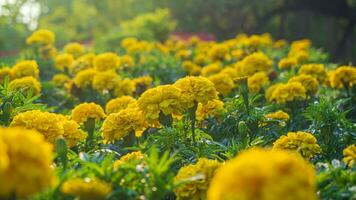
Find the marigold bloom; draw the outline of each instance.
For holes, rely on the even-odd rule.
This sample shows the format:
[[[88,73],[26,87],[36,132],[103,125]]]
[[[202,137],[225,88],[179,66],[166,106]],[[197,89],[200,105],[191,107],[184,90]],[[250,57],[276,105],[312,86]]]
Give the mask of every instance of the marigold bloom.
[[[78,123],[81,124],[85,122],[89,119],[95,119],[97,120],[105,118],[106,116],[101,106],[94,103],[82,103],[73,108],[71,118]]]
[[[355,144],[351,144],[353,145],[350,145],[346,148],[343,150],[343,154],[344,156],[343,161],[351,168],[355,165],[356,161],[356,146]]]
[[[226,96],[230,94],[231,92],[235,87],[234,81],[233,81],[231,77],[225,74],[216,74],[214,75],[213,75],[208,78],[214,85],[217,91],[223,95],[224,96]]]
[[[218,169],[210,184],[207,195],[209,200],[253,199],[266,200],[284,199],[287,197],[291,200],[316,200],[317,198],[315,187],[315,172],[312,166],[303,159],[299,155],[283,151],[277,150],[252,149],[241,153],[235,158],[227,162]]]
[[[9,77],[8,78],[10,82],[13,78],[13,74],[12,69],[11,69],[8,67],[3,67],[5,68],[1,68],[0,71],[0,84],[4,84],[3,83],[5,79],[5,77]]]
[[[341,88],[345,86],[351,87],[352,86],[355,84],[356,84],[356,68],[352,66],[340,66],[342,67],[338,67],[332,74],[331,72],[330,80],[331,86],[334,88]]]
[[[191,61],[184,61],[182,64],[182,68],[190,75],[198,75],[201,73],[201,69],[202,70],[200,66],[196,64]]]
[[[250,92],[256,93],[260,92],[260,91],[265,84],[266,86],[269,82],[269,79],[267,74],[264,72],[259,72],[249,77],[248,78],[248,87]]]
[[[224,69],[219,72],[219,74],[225,74],[229,76],[230,76],[230,78],[234,79],[238,78],[238,73],[236,69],[232,67],[225,67]]]
[[[66,76],[68,75],[62,74],[58,74],[54,75],[51,81],[54,85],[59,86],[64,86],[64,84],[68,82],[69,80],[70,82],[70,77]]]
[[[279,61],[278,66],[279,69],[289,69],[296,66],[298,64],[296,59],[293,57],[286,57],[288,58],[283,58]]]
[[[306,64],[301,66],[298,72],[299,74],[303,74],[310,75],[316,78],[319,82],[320,83],[324,83],[327,76],[327,72],[324,65],[322,64]]]
[[[14,195],[18,198],[24,199],[39,192],[44,189],[52,185],[54,178],[53,170],[51,166],[52,162],[52,145],[46,142],[40,134],[33,130],[28,130],[20,128],[1,128],[0,131],[0,189],[0,196],[5,198]],[[5,166],[3,161],[7,161]],[[6,156],[5,160],[3,156]]]
[[[208,65],[202,68],[201,71],[201,75],[207,77],[208,77],[215,74],[219,73],[222,69],[221,65],[219,64],[221,63],[214,63],[209,65]]]
[[[78,142],[84,141],[87,136],[87,133],[81,130],[79,124],[72,120],[69,120],[65,118],[64,117],[62,122],[63,130],[63,136],[67,142],[68,146],[71,148],[75,146]]]
[[[83,54],[85,50],[84,46],[79,43],[75,43],[77,42],[73,43],[70,43],[66,45],[65,44],[64,51],[65,53],[70,54],[75,58],[77,58]]]
[[[206,194],[209,187],[211,181],[217,170],[221,165],[221,163],[215,160],[211,160],[204,158],[200,158],[196,164],[192,164],[182,167],[178,172],[174,179],[174,183],[178,184],[182,183],[174,190],[177,200],[187,200],[189,199],[194,200],[207,199]]]
[[[91,69],[87,69],[82,71],[81,71],[77,73],[73,80],[75,84],[78,88],[84,88],[91,85],[93,80],[95,76],[98,72],[95,70]]]
[[[62,136],[64,132],[63,127],[61,123],[61,119],[59,118],[57,114],[47,112],[43,112],[39,110],[33,110],[31,111],[27,111],[19,114],[14,117],[13,120],[10,125],[12,127],[23,127],[23,128],[35,130],[42,134],[46,140],[52,143],[54,143],[58,137]]]
[[[93,62],[94,68],[98,71],[102,71],[113,70],[120,66],[120,59],[118,55],[114,53],[109,52],[107,53],[100,54],[95,57]]]
[[[78,178],[73,178],[64,182],[60,189],[65,194],[77,197],[81,200],[102,200],[106,199],[106,196],[112,192],[112,186],[108,183],[103,181],[96,178],[86,178],[82,179]]]
[[[108,115],[112,113],[117,113],[117,112],[126,108],[135,103],[136,103],[136,101],[133,97],[129,96],[122,96],[117,98],[116,98],[109,101],[106,105],[105,110]]]
[[[224,60],[225,57],[229,50],[228,46],[225,44],[216,44],[212,46],[208,52],[208,56],[212,59],[211,60],[215,61],[220,60]]]
[[[288,114],[289,113],[284,112],[280,110],[277,111],[272,113],[270,113],[266,114],[265,117],[265,118],[269,119],[280,120],[284,121],[288,121],[290,117]]]
[[[144,154],[140,151],[133,151],[135,152],[128,153],[121,157],[119,158],[121,159],[117,160],[113,163],[113,167],[114,169],[118,169],[118,168],[123,165],[122,164],[132,161],[143,161],[146,155]]]
[[[129,55],[125,55],[121,57],[120,58],[120,68],[123,69],[127,69],[131,68],[135,66],[135,62],[133,58],[134,57],[132,57]]]
[[[295,151],[299,153],[305,158],[309,159],[321,152],[320,146],[317,143],[317,141],[315,137],[311,134],[306,132],[299,131],[297,132],[290,132],[286,135],[283,135],[273,143],[273,149],[288,150]]]
[[[237,63],[236,67],[240,76],[250,76],[256,73],[256,72],[260,72],[262,71],[266,72],[270,70],[272,66],[272,60],[271,60],[264,54],[260,52],[258,52],[247,56],[241,61]]]
[[[55,41],[55,37],[54,33],[48,30],[44,29],[41,29],[34,32],[26,39],[26,43],[30,45],[35,44],[44,45],[53,44]]]
[[[114,93],[116,97],[120,97],[126,95],[133,95],[133,94],[136,89],[136,85],[134,81],[126,78],[127,79],[125,79],[118,81],[115,87]]]
[[[114,71],[109,70],[107,71],[99,72],[95,74],[93,79],[92,84],[93,89],[94,89],[100,92],[109,91],[114,90],[118,83],[119,83],[120,79],[119,75]]]
[[[70,70],[72,65],[74,61],[74,57],[71,54],[65,53],[61,54],[60,54],[56,56],[55,61],[55,67],[59,70],[61,71]]]
[[[209,103],[202,105],[204,104],[199,103],[197,108],[196,115],[196,119],[199,121],[201,121],[205,119],[210,116],[217,116],[221,114],[222,112],[226,111],[224,107],[224,102],[223,102],[219,100],[215,99],[213,100],[207,102]]]
[[[146,90],[140,97],[137,102],[138,107],[142,110],[145,117],[150,122],[158,120],[161,112],[165,115],[176,114],[180,114],[182,110],[181,99],[181,92],[178,88],[173,85],[162,85],[157,87]]]
[[[12,72],[13,78],[20,78],[28,76],[33,76],[31,77],[38,78],[39,76],[39,69],[36,61],[34,60],[25,60],[17,63],[12,67]]]
[[[317,92],[319,85],[317,79],[310,75],[300,74],[302,75],[299,75],[295,76],[290,79],[289,79],[288,83],[297,82],[301,83],[305,89],[307,94],[309,95],[313,95]]]
[[[131,133],[135,133],[137,137],[141,136],[147,125],[146,124],[145,119],[141,111],[136,108],[127,108],[125,109],[118,111],[120,112],[110,114],[105,120],[102,127],[102,136],[106,142],[114,142],[112,141],[123,139],[123,138]]]
[[[24,92],[27,93],[30,91],[28,90],[32,90],[34,95],[37,95],[41,93],[41,85],[39,81],[33,77],[31,76],[27,76],[29,77],[25,77],[12,80],[9,85],[10,90],[17,91],[15,90],[20,90],[24,89]]]
[[[175,86],[181,90],[182,95],[182,99],[183,105],[187,108],[189,108],[193,107],[195,103],[200,103],[205,104],[209,101],[214,99],[218,99],[217,92],[214,85],[210,80],[206,78],[201,76],[195,77],[191,76],[187,76],[176,81],[177,82],[173,85]]]
[[[88,69],[93,68],[93,61],[95,57],[96,57],[94,53],[88,53],[84,55],[83,55],[78,58],[73,62],[71,72],[74,74],[76,74],[81,71]]]
[[[276,101],[276,102],[281,104],[292,101],[298,100],[302,100],[306,98],[306,91],[302,84],[299,82],[290,82],[286,84],[279,84],[271,89],[272,90],[267,91],[266,96],[269,101]]]

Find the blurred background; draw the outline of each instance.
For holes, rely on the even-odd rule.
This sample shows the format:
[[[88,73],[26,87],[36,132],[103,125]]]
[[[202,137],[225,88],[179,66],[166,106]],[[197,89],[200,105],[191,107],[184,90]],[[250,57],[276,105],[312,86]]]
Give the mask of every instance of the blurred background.
[[[34,30],[41,28],[50,29],[56,33],[56,40],[59,47],[70,41],[77,41],[100,48],[109,50],[118,44],[123,37],[132,36],[142,39],[163,41],[173,35],[184,38],[196,34],[206,40],[221,40],[234,37],[240,33],[254,34],[269,32],[276,39],[283,39],[292,40],[304,38],[309,38],[317,48],[321,48],[329,53],[333,61],[345,64],[356,60],[356,0],[208,0],[0,0],[0,58],[8,57],[17,53],[25,44],[25,38]]]

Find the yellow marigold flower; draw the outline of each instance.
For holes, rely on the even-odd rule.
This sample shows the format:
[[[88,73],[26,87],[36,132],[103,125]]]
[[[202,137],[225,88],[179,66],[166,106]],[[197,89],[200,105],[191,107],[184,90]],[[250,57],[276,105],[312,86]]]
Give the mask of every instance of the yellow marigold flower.
[[[269,101],[273,101],[274,96],[273,95],[274,91],[278,88],[283,85],[282,83],[279,83],[275,84],[269,87],[266,91],[265,96],[268,102]]]
[[[215,174],[217,170],[221,165],[221,163],[215,160],[211,160],[204,158],[200,158],[196,164],[190,164],[181,168],[180,169],[174,179],[175,184],[181,184],[174,190],[177,200],[195,200],[206,199],[207,191],[209,187],[211,181]]]
[[[79,43],[75,43],[77,42],[73,43],[70,43],[66,45],[65,44],[64,51],[65,53],[70,54],[75,58],[77,58],[83,54],[85,50],[84,46]]]
[[[344,156],[343,161],[351,168],[355,165],[356,161],[356,146],[355,144],[351,144],[353,145],[350,145],[346,148],[343,150],[343,154]]]
[[[59,118],[57,114],[47,112],[43,112],[39,110],[31,110],[33,111],[29,111],[21,113],[17,115],[13,118],[13,120],[10,125],[12,127],[23,127],[23,128],[35,130],[42,134],[46,140],[47,141],[53,143],[55,142],[58,137],[62,136],[64,132],[63,127],[61,123],[61,118]]]
[[[69,147],[71,148],[75,146],[78,142],[84,141],[87,136],[87,133],[81,130],[79,124],[72,120],[69,120],[64,117],[62,122],[63,130],[63,136],[67,142]]]
[[[96,70],[92,69],[87,69],[82,71],[81,71],[77,73],[73,80],[75,84],[78,88],[84,88],[91,85],[93,80],[95,76],[98,72]]]
[[[269,79],[268,75],[264,72],[259,72],[249,77],[248,78],[248,85],[249,91],[253,93],[259,93],[263,86],[267,85],[269,83]]]
[[[12,70],[13,78],[20,78],[28,76],[33,76],[31,77],[38,78],[39,76],[39,69],[36,61],[34,60],[25,60],[17,63],[12,67]]]
[[[356,68],[352,66],[340,66],[342,67],[338,67],[332,74],[331,72],[330,80],[331,86],[334,88],[341,88],[345,86],[343,85],[350,87],[356,84]]]
[[[209,65],[208,65],[202,68],[201,71],[201,75],[206,77],[219,73],[222,69],[221,65],[219,64],[221,63],[214,63]]]
[[[115,91],[114,92],[116,97],[120,97],[126,95],[133,95],[133,94],[136,89],[136,85],[134,81],[129,79],[125,79],[118,81],[118,82],[115,87]]]
[[[241,76],[249,76],[254,74],[257,72],[263,71],[266,72],[271,69],[272,65],[272,60],[269,59],[265,54],[261,52],[256,52],[258,53],[254,53],[245,57],[242,61],[238,62],[237,66],[236,66],[238,71]]]
[[[153,80],[152,77],[151,77],[147,75],[148,76],[143,76],[132,79],[132,80],[135,84],[137,88],[137,86],[146,87],[150,87],[152,83]]]
[[[132,37],[130,37],[123,39],[121,42],[121,46],[125,48],[126,49],[130,46],[138,42],[138,41],[137,39]]]
[[[307,94],[310,95],[314,95],[318,90],[319,85],[317,79],[310,75],[300,74],[302,75],[299,75],[295,76],[290,79],[289,79],[288,83],[298,82],[302,84],[305,89]]]
[[[309,49],[311,45],[311,41],[308,39],[301,39],[303,40],[299,40],[292,42],[291,47],[292,50],[307,50]]]
[[[273,143],[273,149],[286,150],[295,151],[301,154],[304,158],[309,159],[321,152],[320,146],[317,143],[317,141],[315,137],[311,134],[306,132],[299,131],[297,132],[288,132],[288,134],[282,136]]]
[[[231,92],[235,87],[235,85],[231,77],[225,74],[219,74],[221,73],[213,75],[208,78],[214,85],[217,91],[223,95],[224,96],[226,96],[230,94]]]
[[[0,152],[5,150],[7,164],[5,165],[1,162],[0,166],[3,165],[3,169],[0,169],[0,198],[6,198],[16,194],[16,198],[24,199],[41,191],[46,188],[51,186],[54,180],[54,174],[51,166],[52,162],[52,145],[46,142],[38,132],[19,128],[0,128]],[[0,160],[3,161],[1,157]]]
[[[287,41],[283,39],[281,39],[276,41],[275,41],[273,45],[274,48],[282,48],[286,46],[287,45]]]
[[[225,103],[219,100],[215,99],[214,100],[208,101],[208,103],[204,105],[200,103],[198,105],[196,113],[196,119],[199,121],[201,121],[209,117],[210,116],[218,116],[223,112],[225,111],[224,104]]]
[[[61,71],[70,70],[72,65],[74,61],[74,57],[71,54],[65,53],[61,54],[60,54],[56,56],[55,61],[55,67],[59,70]]]
[[[105,118],[106,116],[101,106],[94,103],[84,103],[77,105],[72,111],[72,113],[71,118],[78,123],[81,124],[85,122],[89,119],[95,119],[97,120]]]
[[[128,108],[124,109],[119,111],[120,112],[110,114],[105,120],[102,127],[102,137],[104,138],[105,142],[114,142],[112,141],[123,139],[123,138],[131,133],[135,133],[136,136],[139,137],[141,136],[146,127],[146,123],[142,111],[136,108]]]
[[[288,121],[290,117],[288,114],[288,113],[281,111],[283,110],[278,110],[278,111],[271,113],[266,114],[265,117],[265,118],[270,119],[280,120],[284,121]]]
[[[176,56],[181,59],[188,59],[190,57],[191,53],[191,51],[187,49],[182,49],[176,52]]]
[[[41,29],[34,32],[26,39],[26,43],[30,45],[35,44],[45,45],[52,44],[55,42],[55,37],[54,33],[48,30],[44,29]]]
[[[12,80],[9,85],[10,90],[19,90],[24,89],[26,94],[27,92],[28,94],[29,90],[32,90],[34,95],[37,95],[41,93],[41,85],[39,81],[33,77],[31,76],[27,76],[29,77],[25,77]]]
[[[295,58],[298,64],[304,63],[304,62],[308,61],[309,57],[309,52],[304,50],[295,50],[297,51],[293,51],[288,54],[289,57],[291,57]]]
[[[89,53],[84,55],[83,55],[78,58],[73,62],[71,70],[72,73],[76,74],[81,71],[84,70],[88,69],[93,68],[93,61],[95,57],[95,54],[91,53]]]
[[[102,71],[113,70],[120,66],[120,59],[118,55],[114,53],[108,52],[109,53],[104,53],[100,54],[94,58],[93,64],[95,69],[98,71]]]
[[[183,105],[187,108],[189,108],[193,107],[195,103],[200,103],[205,104],[209,101],[211,100],[218,99],[217,91],[216,90],[214,84],[210,80],[206,78],[201,76],[195,77],[191,76],[187,76],[178,80],[174,85],[175,86],[181,90],[182,96],[182,101]]]
[[[225,67],[224,69],[219,72],[219,74],[225,74],[229,76],[230,76],[230,78],[234,79],[238,78],[238,73],[235,68],[231,67]]]
[[[199,53],[201,54],[197,54],[194,59],[193,61],[195,61],[193,62],[201,66],[206,65],[204,64],[208,63],[209,59],[208,58],[205,54]]]
[[[278,150],[274,151],[254,148],[241,153],[235,158],[229,161],[218,169],[210,184],[207,195],[209,200],[251,199],[268,200],[284,199],[287,197],[291,200],[317,200],[315,184],[315,172],[312,166],[305,160],[298,155],[284,151]]]
[[[289,69],[296,66],[298,64],[297,61],[294,57],[286,57],[288,58],[283,58],[279,61],[278,65],[279,69]]]
[[[68,75],[62,74],[58,74],[54,75],[51,81],[54,85],[59,86],[64,86],[64,84],[68,82],[69,80],[70,82],[70,77],[66,76]]]
[[[128,153],[123,156],[118,160],[117,160],[113,163],[113,167],[114,169],[118,169],[118,168],[123,165],[122,164],[132,161],[142,161],[145,157],[146,156],[144,153],[143,155],[141,151],[133,151],[135,152]]]
[[[157,87],[146,90],[140,97],[137,102],[138,107],[142,110],[145,117],[150,122],[158,120],[161,112],[165,115],[176,114],[180,114],[182,110],[181,101],[181,92],[178,88],[173,85],[162,85]]]
[[[129,55],[125,55],[121,57],[120,60],[120,68],[123,69],[127,69],[131,68],[135,66],[135,62],[133,58],[134,57],[132,57]]]
[[[13,74],[12,70],[8,67],[3,67],[5,68],[1,68],[0,71],[0,84],[4,84],[3,83],[5,79],[5,77],[9,77],[8,78],[10,82],[13,78]]]
[[[235,49],[237,50],[233,50],[231,53],[231,56],[237,60],[240,60],[242,57],[243,59],[243,57],[245,53],[244,51],[240,49]]]
[[[119,83],[120,79],[119,75],[114,71],[109,70],[107,71],[99,72],[95,74],[93,80],[92,85],[93,89],[94,89],[100,92],[105,92],[113,90],[117,85]]]
[[[319,82],[320,83],[324,83],[327,76],[327,72],[324,65],[322,64],[306,64],[301,66],[298,73],[301,74],[311,75],[312,76],[316,78]]]
[[[291,83],[284,84],[280,84],[274,88],[273,87],[273,91],[267,91],[267,93],[271,92],[271,97],[268,98],[270,102],[271,101],[276,101],[276,102],[281,104],[292,101],[297,100],[302,100],[306,98],[306,91],[302,84],[299,82],[289,82]]]
[[[111,184],[108,183],[103,181],[96,178],[83,178],[85,179],[77,178],[73,178],[64,182],[62,186],[61,185],[61,190],[63,193],[68,195],[77,197],[81,200],[105,200],[107,195],[112,192],[112,188]]]
[[[228,53],[229,49],[227,45],[225,44],[215,44],[217,45],[213,45],[208,52],[208,56],[210,57],[212,61],[224,60],[225,57]]]
[[[200,66],[196,64],[191,61],[184,61],[182,64],[182,68],[190,75],[196,75],[200,74],[201,70]]]
[[[126,109],[131,104],[136,103],[136,101],[133,97],[129,96],[123,96],[116,98],[109,101],[106,105],[105,110],[107,114],[116,113],[121,110]]]

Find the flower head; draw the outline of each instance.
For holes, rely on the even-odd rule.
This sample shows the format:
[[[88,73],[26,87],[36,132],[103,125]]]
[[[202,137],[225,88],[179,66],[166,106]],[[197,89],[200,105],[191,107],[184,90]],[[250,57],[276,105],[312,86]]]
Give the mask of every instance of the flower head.
[[[309,200],[317,200],[315,188],[315,173],[313,167],[298,155],[284,151],[276,150],[252,149],[241,153],[235,158],[229,161],[218,169],[210,184],[207,195],[209,200],[253,199],[265,200],[278,199],[285,199],[286,196],[291,200],[298,200],[302,199]]]
[[[130,79],[126,78],[118,81],[115,87],[115,91],[114,92],[116,97],[120,97],[126,95],[133,95],[134,91],[136,90],[136,86],[134,81]]]
[[[215,74],[219,73],[222,69],[221,65],[218,63],[215,63],[208,65],[202,68],[201,71],[201,75],[205,77],[208,77]]]
[[[307,94],[309,95],[313,95],[317,92],[319,85],[317,79],[310,75],[300,74],[302,75],[299,75],[295,76],[290,79],[289,79],[288,83],[297,82],[301,83],[305,89]]]
[[[115,69],[120,66],[120,59],[118,55],[114,53],[109,52],[107,53],[99,54],[99,55],[95,57],[93,62],[94,68],[98,71],[114,70]]]
[[[64,51],[65,53],[70,54],[75,58],[77,58],[83,54],[85,50],[84,46],[79,43],[70,43],[66,45],[65,44]]]
[[[224,96],[226,96],[230,94],[231,92],[235,87],[235,86],[234,82],[230,76],[225,74],[220,73],[218,74],[213,75],[208,78],[214,85],[217,91],[223,95]]]
[[[72,55],[67,53],[62,53],[64,54],[60,54],[56,56],[55,61],[55,67],[59,70],[61,71],[70,70],[74,61],[74,57]]]
[[[128,153],[121,157],[120,158],[120,159],[115,161],[113,164],[113,168],[116,169],[117,169],[125,163],[132,161],[142,161],[145,157],[146,155],[144,154],[140,151],[133,151],[135,152]]]
[[[75,146],[79,142],[84,141],[88,134],[80,129],[80,125],[76,122],[72,120],[68,120],[67,118],[63,116],[61,121],[63,129],[63,136],[67,142],[69,147],[71,148]]]
[[[34,93],[32,94],[37,95],[41,93],[41,85],[39,81],[33,77],[31,76],[27,76],[29,77],[25,77],[12,80],[9,85],[10,90],[16,91],[19,90],[24,90],[25,93],[28,93],[30,89]]]
[[[112,186],[108,183],[103,181],[96,178],[86,178],[82,179],[78,178],[73,178],[64,182],[62,186],[61,187],[61,191],[65,194],[77,197],[82,200],[102,200],[106,199],[106,197],[112,190]]]
[[[264,54],[260,52],[258,52],[247,56],[241,61],[237,63],[236,67],[241,77],[242,76],[250,76],[256,73],[257,72],[262,72],[260,71],[268,72],[272,66],[272,61]]]
[[[19,198],[26,198],[37,193],[50,186],[51,186],[54,180],[54,174],[51,166],[52,162],[52,145],[46,142],[43,138],[37,131],[18,128],[1,128],[0,131],[0,189],[0,196],[5,198],[15,194]]]
[[[157,87],[146,90],[140,97],[137,102],[138,107],[142,110],[145,117],[150,122],[158,120],[161,112],[165,115],[176,114],[180,114],[182,110],[181,101],[181,92],[178,88],[173,85],[162,85]]]
[[[31,77],[38,78],[39,76],[39,69],[36,61],[34,60],[25,60],[17,63],[12,67],[12,72],[13,78],[20,78],[28,76],[33,76]]]
[[[257,93],[261,90],[263,86],[267,85],[269,83],[269,79],[266,73],[264,72],[259,72],[252,75],[253,76],[248,77],[248,87],[250,92]]]
[[[109,101],[106,105],[105,110],[108,115],[112,113],[116,113],[126,108],[135,103],[136,103],[136,101],[133,97],[129,96],[123,96],[116,98]]]
[[[105,118],[106,116],[101,106],[94,103],[82,103],[73,108],[71,118],[78,123],[81,124],[85,122],[90,118],[98,120],[101,119]]]
[[[327,72],[324,65],[322,64],[306,64],[301,66],[298,72],[299,74],[303,74],[310,75],[317,79],[319,82],[320,83],[324,83],[326,78],[327,78]]]
[[[80,88],[84,88],[91,85],[93,80],[95,76],[98,72],[96,70],[92,69],[85,69],[87,70],[83,70],[79,72],[78,72],[74,78],[74,82],[77,87]]]
[[[94,89],[100,92],[109,91],[111,91],[115,89],[120,80],[120,78],[118,74],[114,71],[109,70],[107,71],[99,72],[95,74],[93,79],[92,84],[93,89]]]
[[[187,76],[178,80],[174,85],[175,86],[181,90],[182,97],[182,101],[185,107],[189,108],[193,107],[195,103],[200,103],[205,104],[209,101],[214,99],[218,99],[217,92],[213,83],[208,79],[200,76],[196,77],[191,76]]]
[[[309,159],[311,158],[315,155],[321,152],[320,146],[317,143],[317,141],[315,137],[311,134],[306,132],[299,131],[297,132],[290,132],[286,135],[282,136],[273,143],[273,149],[289,150],[298,152],[299,153],[305,158]]]
[[[265,118],[269,119],[280,120],[284,121],[288,121],[290,117],[289,117],[288,113],[284,112],[280,110],[277,111],[272,113],[270,113],[266,114],[265,117]]]
[[[343,150],[343,154],[344,156],[343,160],[349,167],[353,167],[355,165],[356,161],[356,146],[355,144],[351,144],[353,145],[350,145],[346,148]]]
[[[8,67],[3,67],[5,68],[1,68],[0,71],[0,84],[4,84],[3,83],[5,79],[5,77],[9,77],[8,78],[10,82],[13,78],[13,73],[12,69]]]
[[[35,44],[44,45],[53,44],[55,41],[55,37],[54,33],[48,30],[44,29],[41,29],[34,32],[26,39],[26,43],[30,45]]]
[[[118,111],[120,112],[110,114],[105,120],[102,127],[103,137],[106,142],[114,142],[112,141],[123,139],[123,138],[131,133],[135,133],[137,137],[141,136],[147,125],[146,124],[145,119],[141,111],[136,108],[127,108],[125,109]]]
[[[196,117],[198,121],[201,121],[209,117],[210,116],[218,116],[223,112],[225,111],[224,104],[225,103],[219,100],[215,99],[213,100],[207,102],[209,103],[202,105],[204,104],[199,103],[197,109],[196,113]]]
[[[66,76],[68,75],[62,74],[58,74],[54,75],[51,81],[54,85],[59,86],[64,86],[64,84],[68,82],[69,80],[70,82],[70,77]]]
[[[338,68],[332,73],[331,72],[330,80],[331,86],[334,88],[341,88],[345,86],[349,86],[348,87],[355,85],[353,84],[356,84],[356,68],[351,66],[342,66]]]
[[[206,199],[206,193],[211,181],[217,170],[222,164],[215,160],[211,160],[204,158],[200,158],[196,164],[192,164],[182,167],[178,172],[174,179],[175,184],[180,184],[174,191],[178,200],[187,199],[199,200],[200,199]]]
[[[278,84],[269,88],[266,93],[266,98],[270,101],[276,101],[276,102],[281,104],[297,100],[302,100],[306,98],[306,91],[302,84],[299,82],[290,82],[286,84]]]

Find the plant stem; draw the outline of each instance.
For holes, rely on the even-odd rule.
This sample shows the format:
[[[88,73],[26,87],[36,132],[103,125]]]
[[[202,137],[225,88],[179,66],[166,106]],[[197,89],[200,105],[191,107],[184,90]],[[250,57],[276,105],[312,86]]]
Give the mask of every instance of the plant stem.
[[[86,149],[90,149],[92,147],[93,143],[94,136],[95,124],[95,118],[88,118],[86,122],[84,123],[84,127],[85,129],[88,133],[88,137],[86,141]]]
[[[191,123],[191,124],[192,140],[194,144],[196,143],[195,132],[196,116],[196,112],[198,105],[198,101],[197,103],[195,100],[194,105],[189,111]]]

